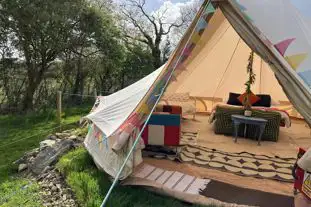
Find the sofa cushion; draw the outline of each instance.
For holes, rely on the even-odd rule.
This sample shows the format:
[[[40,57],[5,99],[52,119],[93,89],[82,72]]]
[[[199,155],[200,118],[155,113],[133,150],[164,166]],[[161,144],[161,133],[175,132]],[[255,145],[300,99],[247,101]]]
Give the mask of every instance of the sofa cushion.
[[[271,97],[270,95],[262,94],[256,94],[256,96],[257,96],[261,99],[252,105],[254,106],[258,106],[267,107],[271,107]]]
[[[229,98],[227,102],[227,104],[232,105],[242,106],[242,104],[238,99],[238,97],[242,94],[234,93],[230,92],[229,94]]]

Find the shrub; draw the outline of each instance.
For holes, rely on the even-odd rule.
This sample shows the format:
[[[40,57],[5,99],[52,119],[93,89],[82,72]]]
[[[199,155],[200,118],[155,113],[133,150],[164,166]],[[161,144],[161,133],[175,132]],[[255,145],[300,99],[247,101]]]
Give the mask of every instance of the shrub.
[[[80,172],[84,171],[84,170],[94,166],[94,164],[92,158],[88,153],[85,148],[80,147],[75,150],[70,152],[62,157],[57,164],[56,167],[61,173],[68,174],[71,172]]]
[[[71,187],[76,196],[77,199],[81,206],[93,207],[97,207],[100,206],[101,202],[100,193],[99,195],[100,189],[97,180],[96,180],[87,173],[83,172],[73,172],[68,175],[68,176],[66,180],[67,182]]]
[[[18,206],[29,207],[38,207],[42,206],[41,201],[39,194],[39,186],[35,183],[29,181],[25,179],[15,179],[17,180],[7,181],[5,182],[0,185],[0,206],[3,207],[14,207]]]

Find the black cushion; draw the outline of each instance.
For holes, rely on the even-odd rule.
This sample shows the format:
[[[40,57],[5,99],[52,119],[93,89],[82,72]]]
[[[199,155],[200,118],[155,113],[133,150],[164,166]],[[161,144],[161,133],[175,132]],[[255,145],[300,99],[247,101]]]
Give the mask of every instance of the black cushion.
[[[256,96],[257,96],[261,99],[252,105],[253,106],[258,106],[267,107],[271,107],[271,97],[270,95],[262,94],[256,94]]]
[[[238,97],[242,94],[235,93],[231,93],[230,91],[229,96],[229,98],[227,102],[227,104],[232,105],[242,106],[242,104],[239,100]]]

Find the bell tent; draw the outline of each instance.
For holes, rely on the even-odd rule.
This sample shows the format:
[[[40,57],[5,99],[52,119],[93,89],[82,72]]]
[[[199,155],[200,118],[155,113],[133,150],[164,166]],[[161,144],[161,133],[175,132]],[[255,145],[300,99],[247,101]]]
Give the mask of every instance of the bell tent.
[[[245,89],[244,83],[247,79],[246,67],[251,50],[255,52],[253,67],[256,78],[252,91],[257,94],[269,94],[272,98],[275,106],[288,111],[291,116],[296,117],[302,116],[307,123],[311,125],[311,32],[311,16],[298,9],[291,0],[276,0],[270,1],[252,0],[208,0],[204,1],[195,18],[166,64],[148,76],[120,91],[108,96],[98,98],[90,114],[85,117],[91,124],[85,143],[86,147],[98,166],[117,179],[123,179],[130,175],[134,167],[142,161],[140,150],[141,144],[137,145],[140,141],[141,132],[161,98],[168,94],[176,94],[187,93],[192,98],[196,100],[196,112],[211,112],[214,103],[224,101],[229,92],[235,92],[242,93]]]

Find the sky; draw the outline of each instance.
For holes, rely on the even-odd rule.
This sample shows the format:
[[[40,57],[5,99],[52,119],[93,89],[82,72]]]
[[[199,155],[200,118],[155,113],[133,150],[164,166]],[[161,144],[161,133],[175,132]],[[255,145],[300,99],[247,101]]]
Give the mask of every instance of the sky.
[[[172,4],[170,5],[179,5],[177,4],[181,5],[186,3],[190,1],[191,0],[147,0],[147,5],[146,5],[148,10],[151,11],[155,11],[159,9],[166,1],[166,3],[168,2]]]

